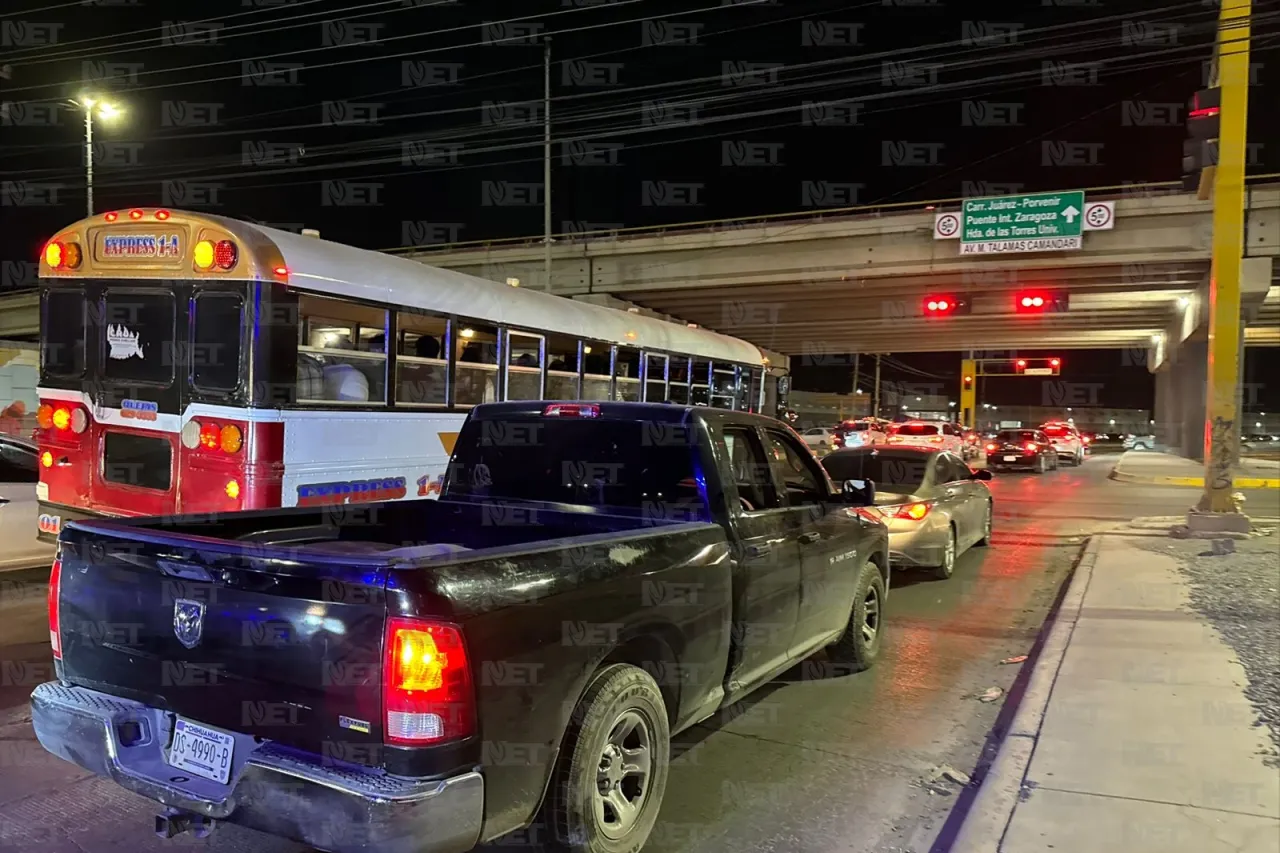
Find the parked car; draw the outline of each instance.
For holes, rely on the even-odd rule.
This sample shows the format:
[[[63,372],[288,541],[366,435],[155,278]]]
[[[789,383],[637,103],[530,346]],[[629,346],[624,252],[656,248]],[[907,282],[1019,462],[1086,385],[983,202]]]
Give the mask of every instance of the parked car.
[[[43,748],[157,802],[157,830],[171,834],[229,821],[330,851],[459,853],[545,818],[552,847],[580,851],[638,851],[654,826],[666,785],[671,737],[739,700],[819,648],[840,671],[862,671],[880,655],[889,577],[888,531],[871,508],[875,493],[864,480],[835,487],[813,455],[785,424],[762,416],[710,408],[632,403],[528,402],[477,406],[461,428],[439,499],[252,511],[214,517],[73,521],[64,525],[51,578],[50,623],[57,679],[32,692],[32,725]],[[101,625],[129,626],[129,632],[102,638]]]
[[[832,440],[835,430],[828,427],[815,427],[806,430],[799,434],[807,446],[814,450],[826,450],[832,446]]]
[[[844,421],[835,428],[833,446],[838,448],[843,447],[860,447],[881,445],[887,443],[887,423],[876,418],[865,418]]]
[[[38,449],[35,444],[15,436],[0,434],[0,568],[27,568],[44,563],[47,567],[52,561],[55,549],[49,544],[38,541],[37,532],[40,523],[37,496],[39,477]]]
[[[1060,460],[1065,461],[1070,465],[1075,466],[1083,464],[1085,453],[1085,445],[1079,432],[1072,424],[1057,422],[1050,422],[1040,426],[1039,431],[1043,432],[1049,439]]]
[[[957,557],[971,546],[990,543],[993,520],[993,498],[985,482],[993,479],[989,471],[974,471],[953,453],[928,448],[892,447],[838,450],[821,460],[831,478],[868,479],[876,483],[875,505],[888,527],[891,565],[932,567],[936,576],[945,580],[953,574]]]
[[[1039,473],[1059,469],[1060,459],[1058,452],[1047,435],[1042,430],[1020,429],[1002,430],[985,448],[986,452],[987,468],[992,471],[1019,469],[1031,470]]]
[[[1123,449],[1128,450],[1142,450],[1149,451],[1155,448],[1155,435],[1139,435],[1129,434],[1124,437],[1122,444]]]
[[[887,442],[891,446],[914,446],[947,451],[963,458],[964,450],[964,442],[960,428],[956,425],[949,422],[912,421],[891,424]]]

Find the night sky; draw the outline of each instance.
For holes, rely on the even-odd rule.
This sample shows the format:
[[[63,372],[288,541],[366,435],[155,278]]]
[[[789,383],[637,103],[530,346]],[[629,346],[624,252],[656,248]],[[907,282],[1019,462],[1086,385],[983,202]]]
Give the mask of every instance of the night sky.
[[[87,89],[112,93],[128,114],[117,126],[95,125],[95,200],[98,211],[144,205],[199,209],[288,228],[315,227],[327,238],[370,248],[533,235],[542,233],[542,37],[552,35],[553,227],[555,231],[641,226],[851,205],[917,201],[1010,191],[1097,187],[1179,179],[1186,99],[1204,84],[1218,12],[1211,2],[1044,0],[992,7],[972,2],[781,0],[753,3],[728,0],[544,0],[540,2],[261,0],[200,4],[139,0],[91,0],[0,12],[0,98],[7,103],[0,139],[3,287],[28,285],[23,271],[52,232],[85,214],[81,114],[57,102]],[[1280,112],[1273,107],[1280,1],[1255,0],[1255,85],[1251,99],[1250,173],[1280,172]],[[1117,354],[1073,354],[1070,364],[1106,378],[1118,405],[1149,405],[1151,381],[1144,369],[1116,370]],[[908,363],[950,378],[959,369],[955,356],[914,356]],[[850,384],[847,369],[841,376],[797,378],[798,387]]]

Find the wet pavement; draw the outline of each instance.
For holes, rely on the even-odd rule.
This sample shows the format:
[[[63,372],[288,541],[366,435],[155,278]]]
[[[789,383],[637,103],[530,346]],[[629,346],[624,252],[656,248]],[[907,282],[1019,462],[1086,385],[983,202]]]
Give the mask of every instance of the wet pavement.
[[[947,819],[964,788],[947,779],[926,783],[944,764],[970,775],[979,772],[1004,700],[982,703],[976,696],[991,687],[1014,691],[1020,667],[999,662],[1028,652],[1087,535],[1137,516],[1181,515],[1200,496],[1196,489],[1117,483],[1106,478],[1115,456],[1045,474],[1001,474],[991,483],[996,509],[994,544],[962,555],[950,581],[936,581],[926,572],[897,572],[888,604],[887,645],[877,668],[857,676],[829,677],[819,653],[717,720],[678,735],[664,806],[646,853],[777,851],[816,853],[927,853],[952,825]],[[220,827],[211,840],[160,841],[150,832],[154,806],[44,754],[34,742],[22,711],[28,691],[51,672],[42,584],[0,579],[0,850],[101,852],[122,850],[299,851],[305,848],[231,827]],[[1254,516],[1280,517],[1280,491],[1248,493],[1248,509]],[[539,846],[536,827],[483,848],[491,853]]]

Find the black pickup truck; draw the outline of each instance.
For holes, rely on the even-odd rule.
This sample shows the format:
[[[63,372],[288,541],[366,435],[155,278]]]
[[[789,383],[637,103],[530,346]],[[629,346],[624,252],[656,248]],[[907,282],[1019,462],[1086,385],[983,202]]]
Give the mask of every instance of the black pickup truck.
[[[77,521],[64,527],[50,585],[50,628],[57,678],[32,692],[33,728],[45,749],[159,803],[156,832],[206,834],[224,820],[333,851],[458,853],[535,823],[558,849],[604,853],[638,852],[655,824],[667,780],[670,736],[709,717],[821,648],[836,672],[866,669],[880,652],[889,575],[886,529],[867,512],[875,486],[854,480],[835,488],[796,434],[776,419],[715,409],[648,404],[528,402],[477,406],[460,432],[440,499],[143,520]]]

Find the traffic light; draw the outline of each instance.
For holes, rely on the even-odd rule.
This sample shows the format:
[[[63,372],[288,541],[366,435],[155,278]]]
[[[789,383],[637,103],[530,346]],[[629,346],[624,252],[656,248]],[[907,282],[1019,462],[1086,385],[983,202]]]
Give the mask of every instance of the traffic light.
[[[925,316],[942,316],[965,315],[970,313],[970,300],[966,294],[940,294],[928,296],[923,300],[923,312]]]
[[[1199,91],[1190,99],[1188,107],[1187,127],[1189,138],[1184,141],[1182,167],[1184,191],[1196,191],[1200,198],[1208,198],[1213,174],[1218,158],[1218,141],[1220,122],[1220,89],[1212,88]]]
[[[1022,292],[1015,294],[1015,312],[1020,313],[1051,313],[1067,311],[1069,306],[1069,298],[1066,291],[1044,291],[1038,290]]]
[[[1027,361],[1024,359],[1019,359],[1015,362],[1016,370],[1020,373],[1026,369],[1027,365]]]
[[[1061,360],[1058,358],[1051,358],[1049,362],[1051,368],[1057,369],[1061,367]]]
[[[974,378],[971,374],[967,374],[963,376],[963,384],[965,389],[971,388],[973,384]]]

